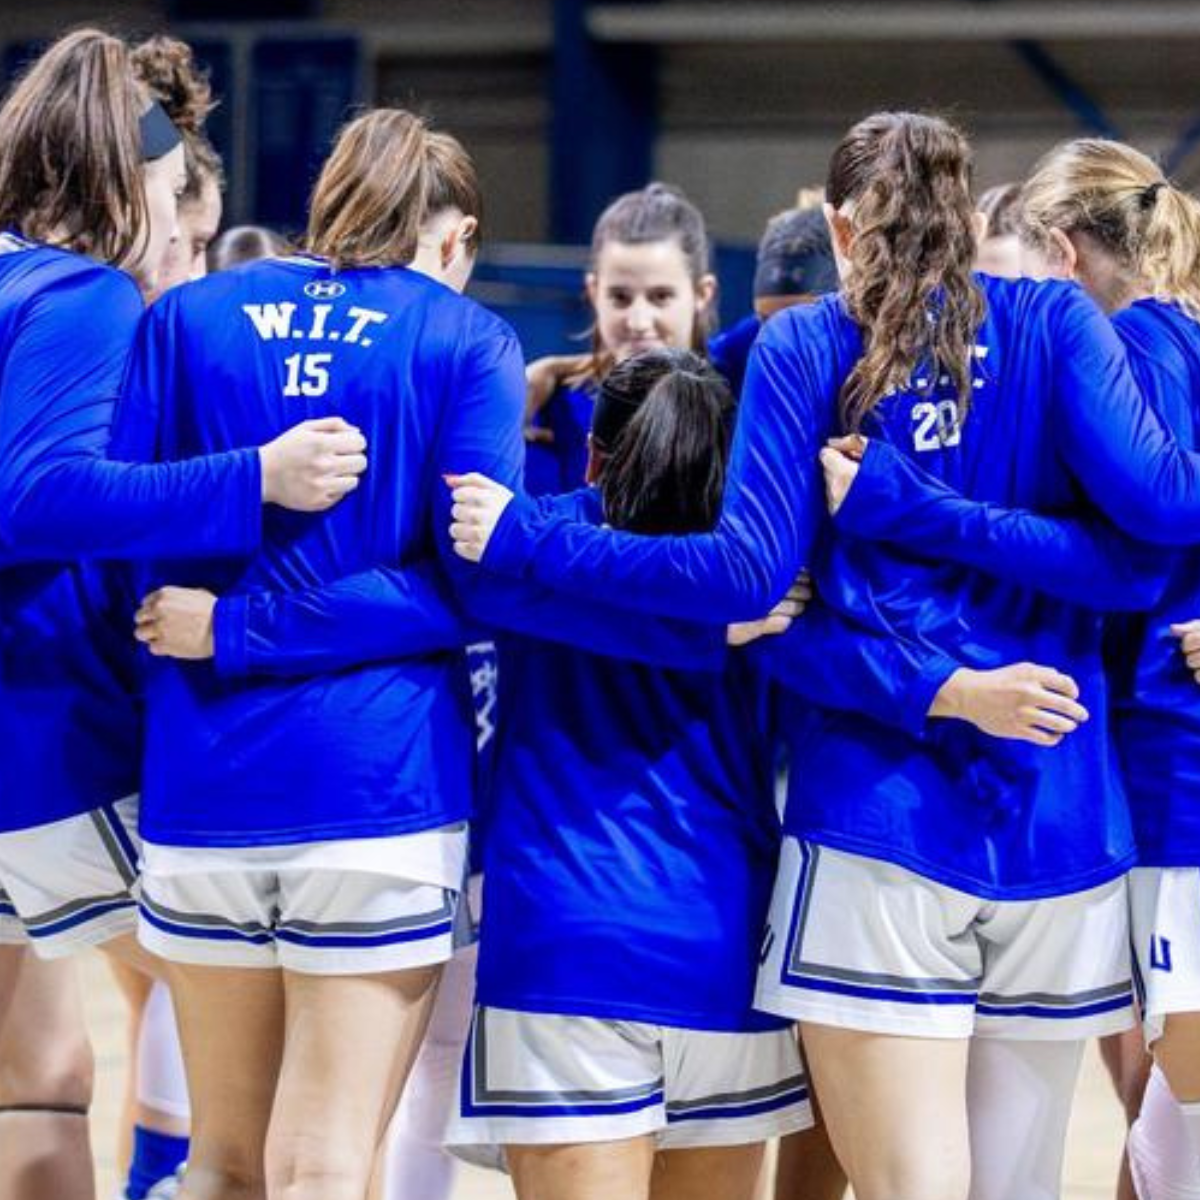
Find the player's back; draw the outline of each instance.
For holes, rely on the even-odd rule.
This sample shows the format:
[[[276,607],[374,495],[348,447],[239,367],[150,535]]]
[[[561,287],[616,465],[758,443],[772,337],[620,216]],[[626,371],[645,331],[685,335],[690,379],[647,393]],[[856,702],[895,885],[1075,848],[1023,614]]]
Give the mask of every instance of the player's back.
[[[1191,864],[1200,843],[1200,815],[1194,802],[1200,785],[1200,692],[1170,627],[1200,616],[1200,552],[1188,549],[1176,552],[1163,595],[1152,611],[1114,621],[1109,637],[1114,684],[1116,740],[1130,796],[1141,861],[1148,865]],[[1200,324],[1178,305],[1146,298],[1117,313],[1113,321],[1128,349],[1131,365],[1146,397],[1162,419],[1190,449],[1200,449]]]
[[[761,1028],[767,1020],[750,1014],[755,967],[778,847],[769,697],[764,683],[736,653],[722,671],[669,669],[583,651],[544,640],[507,636],[499,639],[502,684],[485,856],[489,932],[479,961],[482,1004],[726,1030]],[[578,511],[595,524],[603,519],[598,492],[587,488],[575,495]]]
[[[134,645],[124,618],[114,610],[108,569],[96,563],[62,563],[33,545],[8,543],[0,521],[0,798],[0,828],[21,828],[70,816],[136,791],[137,722],[132,675]],[[33,243],[9,231],[0,235],[0,444],[13,452],[8,467],[19,459],[43,469],[58,451],[55,445],[38,446],[47,427],[60,439],[70,427],[72,449],[104,454],[119,377],[141,302],[130,277],[77,254]],[[63,297],[94,296],[94,321],[105,329],[93,337],[58,317]],[[91,386],[88,391],[55,398],[48,378],[64,369],[64,358]],[[24,490],[35,482],[28,477],[11,479],[12,488]]]
[[[855,850],[866,844],[890,847],[889,856],[967,890],[1006,894],[1046,894],[1096,882],[1131,853],[1128,816],[1109,736],[1107,687],[1101,655],[1101,615],[942,559],[934,546],[922,557],[882,542],[843,536],[822,540],[814,565],[818,592],[825,601],[889,636],[898,634],[936,646],[967,666],[985,669],[1025,660],[1052,665],[1077,679],[1092,718],[1054,751],[985,736],[957,722],[933,722],[923,739],[836,713],[810,713],[794,724],[793,755],[805,768],[794,773],[788,823],[793,832],[816,834]],[[1088,403],[1072,390],[1080,372],[1089,371],[1088,340],[1098,329],[1106,347],[1117,342],[1106,321],[1075,285],[978,277],[987,301],[987,316],[976,338],[969,410],[964,414],[949,376],[919,366],[908,388],[885,397],[863,427],[865,435],[885,441],[969,498],[1052,513],[1097,513],[1075,478],[1080,461],[1071,424],[1073,405]],[[831,367],[829,389],[833,395],[861,348],[858,333],[836,299],[822,305],[839,338],[841,371]]]
[[[324,514],[298,514],[268,508],[261,551],[249,560],[157,565],[157,581],[208,587],[226,600],[216,613],[217,670],[207,664],[155,663],[152,677],[146,781],[151,841],[290,840],[399,833],[465,818],[470,794],[470,705],[458,652],[363,665],[352,670],[295,678],[221,678],[222,660],[236,662],[247,606],[257,594],[305,591],[355,573],[435,559],[433,498],[443,483],[436,475],[436,451],[449,410],[467,384],[464,363],[501,354],[512,335],[500,321],[444,286],[406,268],[332,270],[321,260],[301,256],[257,263],[169,293],[156,308],[140,344],[164,363],[142,376],[147,391],[155,379],[168,381],[159,423],[158,456],[176,457],[265,442],[301,419],[338,415],[360,428],[368,441],[369,467],[358,490]],[[213,794],[229,798],[226,811],[213,813]]]

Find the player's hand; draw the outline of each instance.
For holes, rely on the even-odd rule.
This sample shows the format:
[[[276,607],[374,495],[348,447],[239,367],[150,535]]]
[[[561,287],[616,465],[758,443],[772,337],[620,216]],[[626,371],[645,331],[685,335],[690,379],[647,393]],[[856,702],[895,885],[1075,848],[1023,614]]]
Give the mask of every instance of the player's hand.
[[[1196,681],[1200,684],[1200,620],[1194,620],[1187,622],[1170,625],[1170,632],[1180,640],[1181,649],[1188,667]]]
[[[807,572],[801,572],[782,600],[770,611],[766,617],[756,621],[733,623],[727,627],[727,644],[732,647],[744,646],[762,637],[777,635],[787,632],[793,621],[802,615],[813,594],[810,577]]]
[[[828,510],[832,515],[836,515],[858,474],[859,466],[866,449],[867,440],[859,435],[830,439],[819,455],[824,474]]]
[[[330,508],[359,485],[359,477],[367,467],[366,440],[358,429],[337,416],[301,422],[260,449],[264,501],[297,511],[316,512]]]
[[[477,472],[461,476],[445,476],[446,482],[452,489],[453,506],[450,533],[456,554],[470,561],[480,562],[485,554],[487,546],[501,516],[513,497],[513,491]]]
[[[942,686],[930,709],[930,717],[950,717],[965,720],[990,736],[1027,741],[1040,746],[1056,746],[1090,716],[1078,701],[1079,691],[1073,679],[1054,669],[1029,663],[1019,663],[996,669],[983,671],[961,668]]]
[[[213,657],[213,615],[217,596],[203,589],[166,586],[151,593],[144,598],[135,615],[135,638],[146,646],[152,655],[192,660],[201,660]]]

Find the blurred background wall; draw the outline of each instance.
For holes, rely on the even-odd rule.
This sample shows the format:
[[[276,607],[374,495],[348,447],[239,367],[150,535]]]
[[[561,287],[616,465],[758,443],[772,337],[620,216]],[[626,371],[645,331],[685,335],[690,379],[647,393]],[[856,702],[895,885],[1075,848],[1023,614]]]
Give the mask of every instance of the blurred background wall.
[[[305,196],[333,132],[354,104],[390,102],[414,106],[465,141],[480,166],[488,202],[490,237],[525,248],[494,247],[500,281],[529,287],[569,270],[577,281],[578,252],[552,249],[584,243],[600,207],[612,196],[656,176],[680,184],[701,206],[724,253],[726,308],[739,306],[746,257],[768,215],[790,203],[798,186],[820,181],[831,144],[852,120],[880,106],[933,107],[955,116],[976,138],[980,186],[1020,176],[1051,142],[1086,132],[1121,136],[1160,156],[1179,183],[1200,182],[1200,3],[1163,0],[895,0],[885,3],[752,3],[673,0],[609,3],[562,0],[45,0],[37,5],[0,0],[0,65],[11,74],[41,41],[85,22],[136,35],[168,28],[193,41],[222,98],[211,129],[228,167],[227,222],[257,220],[291,231],[302,227]]]

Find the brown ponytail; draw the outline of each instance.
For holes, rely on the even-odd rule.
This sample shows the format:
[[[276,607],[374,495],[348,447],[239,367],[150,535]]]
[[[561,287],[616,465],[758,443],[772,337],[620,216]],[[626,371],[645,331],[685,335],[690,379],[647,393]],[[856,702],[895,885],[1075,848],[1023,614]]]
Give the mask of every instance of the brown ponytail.
[[[316,184],[311,202],[307,242],[308,251],[328,258],[335,267],[404,265],[414,259],[423,222],[437,211],[452,206],[482,222],[482,196],[473,163],[461,143],[447,134],[431,132],[420,117],[401,109],[380,108],[354,119],[342,130]]]
[[[854,432],[885,394],[908,385],[913,371],[925,359],[931,359],[953,380],[963,415],[972,392],[971,371],[973,341],[984,317],[984,298],[971,273],[976,251],[971,183],[971,153],[964,134],[940,118],[912,113],[878,113],[853,126],[832,155],[826,190],[828,201],[836,210],[848,204],[853,235],[849,272],[842,289],[847,309],[863,331],[864,353],[843,386],[840,402],[843,425]]]
[[[0,226],[12,227],[30,239],[51,243],[112,265],[134,258],[148,235],[138,116],[148,103],[135,78],[128,47],[118,39],[89,28],[62,37],[33,64],[10,92],[0,110]]]
[[[375,109],[355,119],[343,128],[316,184],[311,201],[306,248],[329,259],[335,267],[382,266],[405,264],[414,257],[424,216],[429,178],[426,124],[420,117],[400,109]]]
[[[1046,249],[1051,229],[1092,236],[1141,287],[1160,299],[1177,302],[1200,321],[1200,203],[1168,182],[1152,159],[1124,143],[1100,139],[1079,139],[1057,146],[1040,161],[1022,191],[1022,237],[1037,248]]]
[[[481,244],[484,232],[484,201],[475,166],[466,150],[456,138],[443,132],[433,132],[428,135],[429,173],[429,191],[426,198],[426,213],[429,218],[446,209],[457,209],[463,216],[476,218],[476,229],[471,240],[475,250]]]

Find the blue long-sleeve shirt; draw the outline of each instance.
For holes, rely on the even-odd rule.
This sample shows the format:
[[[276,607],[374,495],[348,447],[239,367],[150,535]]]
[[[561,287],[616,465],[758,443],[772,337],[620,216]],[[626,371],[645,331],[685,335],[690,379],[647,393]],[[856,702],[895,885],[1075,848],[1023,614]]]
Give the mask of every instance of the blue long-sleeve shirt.
[[[1171,624],[1196,619],[1200,610],[1200,526],[1192,546],[1175,555],[1161,596],[1150,612],[1116,622],[1109,637],[1110,663],[1114,667],[1115,721],[1117,747],[1130,796],[1140,864],[1160,866],[1194,866],[1200,863],[1200,690],[1184,660],[1179,640],[1170,633]],[[1133,305],[1115,319],[1146,392],[1165,422],[1185,444],[1200,450],[1200,323],[1175,306],[1147,300]]]
[[[522,637],[499,639],[503,679],[484,865],[485,924],[477,993],[482,1003],[521,1010],[594,1016],[718,1030],[778,1028],[779,1022],[751,1011],[758,950],[773,878],[779,831],[774,803],[767,688],[736,654],[723,672],[664,670]],[[557,505],[595,523],[601,519],[599,496],[586,490]]]
[[[94,559],[160,552],[176,547],[200,554],[248,549],[258,543],[262,486],[256,452],[238,451],[207,461],[146,466],[106,459],[122,372],[143,306],[129,277],[76,254],[44,247],[7,233],[0,235],[0,831],[26,828],[82,813],[136,790],[140,738],[130,620],[108,570]]]
[[[708,348],[709,357],[712,364],[724,377],[735,394],[740,394],[743,387],[750,351],[764,323],[756,314],[749,314],[731,326],[723,330],[709,339]]]
[[[148,456],[205,452],[266,436],[298,419],[340,413],[360,426],[371,444],[371,465],[358,491],[321,516],[269,513],[259,554],[211,563],[160,562],[155,581],[208,587],[221,596],[215,623],[216,663],[153,662],[149,669],[143,828],[148,840],[170,844],[255,844],[402,833],[464,819],[470,804],[472,722],[461,648],[511,604],[515,621],[571,622],[570,635],[614,644],[585,604],[537,605],[536,590],[492,581],[455,560],[448,542],[450,494],[441,477],[484,463],[501,478],[514,483],[521,470],[523,374],[516,338],[504,323],[440,284],[404,268],[331,272],[323,261],[302,256],[238,270],[168,294],[142,325],[123,404],[147,416],[129,427],[152,436],[124,450]],[[702,627],[671,640],[669,621],[655,654],[721,661],[720,637]],[[400,611],[409,628],[385,628],[380,622]]]
[[[0,563],[98,558],[128,558],[159,553],[179,542],[190,552],[228,553],[255,548],[260,532],[261,486],[257,449],[243,449],[197,461],[148,465],[108,460],[107,455],[120,379],[143,303],[131,278],[73,253],[28,243],[7,234],[0,236],[0,353],[3,357],[0,416]]]
[[[1108,635],[1109,663],[1113,675],[1114,735],[1132,808],[1140,861],[1147,865],[1192,865],[1200,859],[1200,814],[1194,801],[1200,793],[1200,694],[1169,626],[1200,614],[1200,557],[1194,549],[1170,553],[1126,537],[1098,516],[1070,519],[981,504],[959,496],[887,447],[871,447],[837,525],[855,535],[884,538],[919,554],[951,557],[1011,581],[1027,584],[1077,604],[1106,611],[1151,610],[1115,619]],[[1126,347],[1139,387],[1163,422],[1187,445],[1197,447],[1196,397],[1200,394],[1200,325],[1178,306],[1147,298],[1114,315],[1113,324]]]
[[[536,424],[554,434],[552,443],[529,443],[526,447],[523,487],[530,495],[550,495],[570,492],[584,482],[588,456],[588,442],[595,400],[593,385],[585,384],[578,387],[560,386],[537,416]]]
[[[952,564],[928,564],[885,545],[824,538],[812,561],[824,601],[879,632],[895,632],[980,669],[1028,658],[1058,667],[1080,681],[1094,718],[1057,749],[1001,742],[952,725],[934,727],[921,739],[816,710],[797,719],[789,730],[794,764],[786,824],[797,835],[890,860],[979,895],[1012,898],[1059,894],[1091,886],[1124,870],[1133,854],[1127,809],[1108,738],[1100,617]],[[1065,512],[1080,511],[1084,494],[1130,532],[1148,527],[1155,542],[1186,542],[1200,511],[1200,458],[1180,448],[1148,406],[1131,375],[1123,347],[1102,313],[1075,286],[982,278],[988,313],[977,339],[972,409],[960,431],[947,383],[918,370],[910,389],[885,398],[866,432],[890,443],[972,498]],[[815,482],[816,452],[836,425],[836,396],[861,351],[860,334],[837,297],[781,314],[766,325],[752,354],[721,521],[712,534],[649,540],[566,522],[523,498],[508,507],[490,543],[484,565],[648,611],[673,611],[697,602],[713,621],[744,615],[779,595],[810,552],[822,505]]]
[[[611,653],[659,666],[719,670],[724,660],[722,632],[697,623],[651,616],[636,622],[612,606],[562,595],[545,587],[494,577],[488,579],[486,600],[478,606],[487,613],[487,622],[472,618],[462,609],[447,578],[434,562],[405,567],[378,567],[297,591],[236,593],[218,600],[214,616],[214,652],[216,672],[227,679],[250,676],[302,677],[443,651],[463,649],[501,628],[589,649],[604,644]]]

